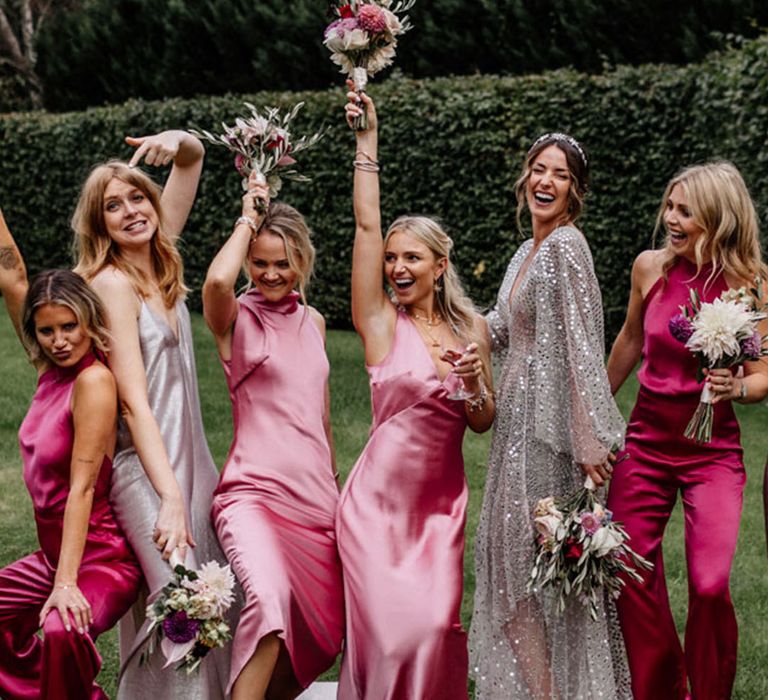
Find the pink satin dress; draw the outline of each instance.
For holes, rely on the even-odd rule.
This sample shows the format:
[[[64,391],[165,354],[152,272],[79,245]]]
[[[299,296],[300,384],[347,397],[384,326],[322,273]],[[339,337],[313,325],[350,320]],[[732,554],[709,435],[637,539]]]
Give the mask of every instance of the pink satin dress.
[[[141,579],[141,572],[132,552],[112,513],[108,500],[112,463],[105,457],[96,483],[87,536],[78,576],[78,586],[91,605],[94,619],[88,632],[81,635],[74,626],[67,633],[57,610],[52,610],[44,620],[42,641],[37,635],[39,613],[52,591],[61,546],[64,512],[69,490],[74,431],[71,403],[73,388],[78,374],[95,361],[94,355],[88,354],[72,368],[54,367],[40,376],[36,393],[18,434],[24,466],[24,479],[33,501],[40,550],[0,570],[0,696],[5,700],[106,700],[107,696],[94,681],[101,667],[101,658],[93,642],[100,634],[114,626],[137,597]]]
[[[459,380],[451,373],[441,383],[430,355],[416,327],[404,312],[398,312],[391,351],[379,365],[369,366],[373,420],[370,439],[342,490],[337,519],[337,534],[344,575],[347,633],[338,694],[339,700],[443,700],[466,699],[468,667],[467,640],[460,621],[467,491],[461,445],[466,424],[464,402],[447,399]]]
[[[297,303],[298,293],[292,293],[276,304],[269,302],[255,289],[238,298],[240,306],[233,330],[231,362],[223,362],[233,407],[234,439],[213,500],[212,518],[222,547],[244,591],[246,600],[233,642],[230,689],[265,635],[275,632],[283,640],[297,681],[305,687],[333,664],[341,649],[344,622],[343,589],[334,525],[338,495],[324,423],[326,382],[330,371],[323,339],[312,317]]]
[[[703,301],[712,301],[728,288],[722,274],[707,283],[713,267],[707,264],[697,275],[695,265],[680,257],[668,273],[668,280],[660,279],[648,293],[643,308],[644,343],[637,401],[631,415],[626,436],[627,459],[617,465],[611,481],[608,505],[615,519],[624,523],[634,550],[654,563],[654,570],[644,573],[642,585],[629,580],[617,602],[632,678],[634,700],[725,700],[730,697],[736,670],[738,626],[729,590],[730,571],[737,542],[745,478],[739,427],[730,401],[714,405],[712,441],[703,445],[684,438],[684,431],[699,402],[702,385],[696,378],[697,363],[691,352],[668,331],[669,320],[680,312],[679,306],[690,303],[689,289],[697,289]],[[684,507],[689,604],[684,650],[680,643],[667,596],[662,548],[663,533],[679,493]]]

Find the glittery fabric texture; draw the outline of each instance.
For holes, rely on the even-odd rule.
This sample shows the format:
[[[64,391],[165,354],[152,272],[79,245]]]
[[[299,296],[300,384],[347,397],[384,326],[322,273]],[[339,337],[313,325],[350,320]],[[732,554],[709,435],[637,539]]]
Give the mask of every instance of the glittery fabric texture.
[[[526,589],[533,562],[532,508],[539,499],[549,496],[561,497],[570,494],[585,481],[578,463],[602,463],[611,447],[623,441],[624,423],[612,398],[604,366],[604,338],[601,296],[588,246],[580,231],[572,227],[560,227],[542,242],[510,301],[510,293],[524,261],[532,251],[533,240],[523,243],[510,263],[493,310],[487,316],[495,356],[503,361],[497,390],[496,419],[475,552],[476,588],[470,639],[470,669],[476,684],[476,698],[486,700],[556,700],[631,699],[630,680],[622,641],[613,606],[607,604],[594,622],[581,602],[572,600],[562,615],[557,614],[553,597]]]

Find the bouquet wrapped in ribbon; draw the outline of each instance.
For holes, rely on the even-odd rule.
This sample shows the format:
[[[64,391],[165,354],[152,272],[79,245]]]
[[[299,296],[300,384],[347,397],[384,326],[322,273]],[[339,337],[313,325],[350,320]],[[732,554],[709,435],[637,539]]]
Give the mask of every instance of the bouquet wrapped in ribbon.
[[[599,604],[604,591],[617,599],[625,582],[619,575],[623,574],[639,582],[643,579],[634,567],[650,570],[654,566],[631,549],[627,543],[629,537],[621,524],[612,520],[612,513],[601,504],[596,496],[594,483],[588,476],[584,487],[562,501],[551,497],[539,500],[534,510],[533,519],[536,532],[535,544],[536,554],[528,585],[528,591],[546,587],[553,588],[558,598],[557,612],[563,613],[568,597],[576,597],[587,607],[592,618],[597,620]]]
[[[147,616],[150,621],[150,640],[147,654],[152,653],[158,640],[166,659],[165,667],[178,662],[177,670],[185,670],[187,674],[194,672],[211,649],[222,646],[231,639],[230,627],[223,617],[233,602],[235,579],[229,566],[220,566],[216,561],[206,563],[198,570],[191,570],[176,562],[173,570],[173,578],[163,589],[155,601],[147,607]]]
[[[325,29],[324,43],[331,52],[331,60],[341,67],[341,72],[347,73],[354,83],[355,89],[358,93],[366,88],[368,78],[391,64],[396,54],[397,38],[412,27],[406,12],[415,4],[414,0],[335,0],[331,3],[331,12],[335,18]],[[355,120],[354,127],[358,130],[366,130],[367,120],[365,113]]]
[[[297,164],[294,155],[315,145],[324,135],[322,131],[295,140],[290,129],[293,121],[305,103],[299,102],[288,112],[282,115],[279,109],[266,107],[262,112],[252,104],[245,102],[251,116],[237,116],[233,125],[222,124],[223,133],[215,134],[205,130],[189,130],[193,135],[215,145],[222,146],[234,153],[234,166],[242,177],[243,190],[247,190],[248,177],[254,171],[260,175],[260,180],[268,185],[271,199],[276,197],[282,186],[282,180],[309,181],[309,177],[301,174],[293,166]]]
[[[750,289],[727,290],[711,302],[701,302],[698,292],[692,288],[690,292],[691,306],[681,306],[681,313],[669,320],[669,329],[674,338],[686,345],[698,360],[697,380],[703,381],[705,369],[720,369],[737,367],[746,361],[756,360],[768,353],[764,343],[768,336],[762,336],[757,329],[758,323],[767,316],[760,291],[762,285],[758,279],[754,288]],[[713,408],[712,401],[714,397],[706,383],[702,391],[699,404],[684,433],[685,437],[700,443],[709,443],[712,438]]]

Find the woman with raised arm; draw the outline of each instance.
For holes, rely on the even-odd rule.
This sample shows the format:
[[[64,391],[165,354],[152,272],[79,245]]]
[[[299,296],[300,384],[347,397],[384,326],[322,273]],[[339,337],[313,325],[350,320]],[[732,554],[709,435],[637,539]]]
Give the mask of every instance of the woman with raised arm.
[[[213,559],[225,562],[210,522],[210,506],[218,475],[206,443],[200,410],[189,315],[185,305],[181,258],[175,245],[194,201],[204,153],[201,142],[183,131],[169,131],[127,142],[137,148],[129,164],[114,160],[94,168],[84,185],[73,219],[78,259],[76,270],[87,279],[105,302],[112,339],[110,361],[117,383],[121,412],[111,496],[116,515],[138,557],[148,585],[150,602],[173,575],[167,560],[174,553],[191,568]],[[146,601],[141,600],[120,625],[121,667],[119,698],[224,698],[229,668],[229,647],[214,650],[200,666],[199,674],[185,675],[166,667],[159,645],[150,655],[146,645],[149,624],[145,616]],[[136,166],[142,158],[150,165],[174,164],[162,190]]]
[[[107,696],[95,682],[102,662],[94,643],[98,636],[116,624],[137,597],[141,581],[140,568],[113,514],[108,498],[117,423],[117,398],[114,378],[99,358],[108,341],[101,301],[81,278],[68,270],[40,272],[27,288],[25,267],[0,211],[0,290],[13,325],[38,373],[38,386],[19,431],[25,483],[32,497],[40,550],[0,569],[0,696],[6,700],[41,698],[106,700]]]
[[[670,333],[669,320],[680,313],[680,306],[690,304],[692,289],[707,303],[727,290],[754,286],[756,277],[767,279],[761,256],[756,212],[740,172],[729,162],[714,162],[685,168],[668,183],[657,219],[657,229],[667,230],[663,248],[641,252],[635,261],[627,317],[608,358],[608,373],[613,391],[617,391],[640,359],[638,398],[628,425],[626,447],[629,458],[616,466],[608,503],[616,519],[623,521],[635,551],[655,564],[652,571],[643,573],[644,583],[629,582],[617,602],[630,665],[635,700],[668,699],[723,700],[730,697],[736,670],[738,629],[729,589],[730,572],[737,541],[745,476],[739,427],[731,401],[746,403],[761,401],[768,392],[768,365],[765,359],[745,363],[743,376],[734,376],[730,369],[712,370],[706,379],[715,397],[711,442],[700,444],[684,437],[686,426],[697,407],[703,384],[697,379],[698,362],[688,348]],[[684,650],[680,643],[667,597],[661,540],[679,491],[685,512],[685,537],[688,574],[689,607]]]
[[[494,411],[486,324],[465,295],[449,257],[452,241],[435,220],[419,216],[402,216],[392,223],[382,240],[377,153],[377,119],[372,99],[363,93],[360,107],[352,91],[346,108],[348,123],[367,109],[370,128],[357,134],[354,183],[355,236],[352,271],[352,312],[354,324],[363,341],[371,388],[373,419],[370,439],[341,492],[337,522],[337,534],[344,575],[347,633],[339,687],[339,699],[392,700],[449,700],[467,697],[467,638],[460,621],[467,491],[462,454],[462,441],[466,425],[480,433],[491,427]],[[385,281],[393,292],[394,300],[384,290]]]
[[[630,698],[629,680],[619,631],[604,609],[593,622],[586,606],[572,598],[561,616],[552,597],[528,586],[535,556],[532,511],[540,498],[566,498],[583,485],[587,475],[600,487],[609,476],[608,452],[623,441],[624,423],[611,395],[605,370],[602,301],[587,240],[574,224],[581,212],[588,181],[588,163],[585,151],[575,139],[562,133],[548,133],[537,139],[528,152],[515,187],[519,222],[525,207],[530,212],[533,236],[521,245],[509,264],[494,308],[487,317],[495,350],[503,361],[497,396],[497,413],[475,552],[476,591],[470,638],[471,662],[478,698],[502,700],[586,700]]]
[[[203,291],[204,317],[215,338],[229,387],[233,408],[234,438],[213,502],[213,521],[223,548],[243,588],[246,600],[234,639],[230,680],[233,700],[290,700],[332,665],[340,651],[344,628],[343,585],[334,529],[338,494],[331,428],[324,318],[306,302],[305,290],[311,276],[315,255],[307,224],[299,212],[285,203],[268,203],[268,189],[254,173],[233,233],[210,265]],[[237,298],[235,292],[238,276],[245,267],[251,288]]]

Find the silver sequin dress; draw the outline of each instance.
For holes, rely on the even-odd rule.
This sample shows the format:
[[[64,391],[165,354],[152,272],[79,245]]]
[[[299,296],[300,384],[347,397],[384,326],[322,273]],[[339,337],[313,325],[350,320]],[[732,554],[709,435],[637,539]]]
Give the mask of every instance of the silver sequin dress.
[[[210,521],[212,495],[218,481],[218,474],[206,442],[199,401],[189,314],[184,302],[178,301],[175,308],[178,330],[178,339],[165,321],[154,314],[146,303],[142,303],[138,323],[140,345],[147,379],[148,401],[161,433],[168,456],[189,513],[191,529],[197,546],[187,554],[187,566],[194,568],[214,559],[227,564]],[[174,665],[164,668],[165,658],[158,644],[154,653],[141,663],[141,657],[147,646],[146,598],[142,596],[120,623],[121,674],[118,689],[118,700],[219,700],[224,698],[229,675],[230,644],[209,653],[195,673],[190,675],[176,670]],[[140,461],[125,423],[121,420],[114,463],[110,500],[117,518],[138,558],[149,589],[150,600],[171,580],[171,567],[162,560],[151,538],[159,507],[159,499]],[[230,618],[237,614],[233,607]]]
[[[510,302],[510,293],[517,276],[534,243],[531,239],[522,244],[510,263],[499,292],[496,307],[487,316],[495,356],[503,362],[497,392],[495,425],[475,552],[476,588],[470,636],[470,668],[476,684],[476,698],[484,700],[622,700],[631,698],[630,680],[620,632],[612,605],[593,622],[583,604],[573,600],[562,615],[557,614],[551,597],[525,591],[533,561],[532,508],[541,497],[569,495],[585,481],[578,463],[601,463],[612,445],[623,442],[624,423],[612,397],[604,366],[604,339],[601,296],[588,245],[580,232],[572,227],[560,227],[542,242]]]

